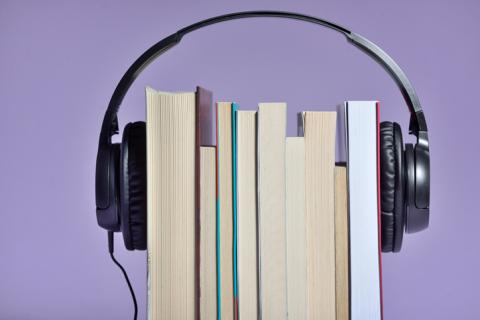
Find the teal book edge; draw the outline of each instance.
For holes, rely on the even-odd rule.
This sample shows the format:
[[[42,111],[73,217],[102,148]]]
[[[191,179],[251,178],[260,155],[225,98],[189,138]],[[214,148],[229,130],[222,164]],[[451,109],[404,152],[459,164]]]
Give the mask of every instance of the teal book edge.
[[[238,288],[237,265],[237,111],[239,107],[237,103],[233,102],[232,105],[232,171],[233,169],[232,176],[232,184],[233,224],[233,269],[234,307],[234,311],[236,315],[238,308]]]

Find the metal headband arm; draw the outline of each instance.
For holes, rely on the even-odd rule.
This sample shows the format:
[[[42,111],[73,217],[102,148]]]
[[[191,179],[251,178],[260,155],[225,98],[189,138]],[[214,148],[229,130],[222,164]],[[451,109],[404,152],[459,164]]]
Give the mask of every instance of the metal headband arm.
[[[145,52],[131,65],[118,84],[112,96],[102,123],[102,127],[100,135],[99,148],[105,147],[111,143],[111,135],[118,133],[118,128],[117,113],[123,99],[131,85],[139,74],[156,58],[180,42],[183,36],[198,29],[214,24],[226,21],[245,18],[258,17],[275,17],[300,20],[324,26],[345,35],[350,42],[359,48],[379,63],[390,75],[394,79],[402,94],[411,112],[410,131],[415,134],[419,132],[427,131],[426,123],[419,100],[413,87],[403,71],[393,59],[385,52],[376,45],[367,39],[341,26],[326,20],[306,15],[294,13],[278,11],[246,11],[218,16],[201,21],[186,27],[167,37],[157,43],[151,47]]]

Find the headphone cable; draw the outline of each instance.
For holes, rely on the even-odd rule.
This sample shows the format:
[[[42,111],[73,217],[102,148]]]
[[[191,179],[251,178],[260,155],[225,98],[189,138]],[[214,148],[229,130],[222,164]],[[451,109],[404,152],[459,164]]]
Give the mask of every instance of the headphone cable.
[[[130,291],[134,305],[134,320],[138,319],[137,318],[138,308],[136,299],[135,294],[127,274],[125,270],[122,266],[115,258],[113,254],[114,252],[114,235],[112,231],[108,231],[108,244],[110,256],[114,263],[119,267],[122,272],[124,276]]]

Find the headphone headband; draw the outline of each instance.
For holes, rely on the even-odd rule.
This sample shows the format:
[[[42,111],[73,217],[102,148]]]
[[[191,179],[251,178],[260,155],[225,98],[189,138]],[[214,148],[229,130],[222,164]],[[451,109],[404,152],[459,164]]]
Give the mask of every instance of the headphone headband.
[[[210,25],[231,20],[256,17],[273,17],[299,20],[323,26],[343,34],[349,42],[360,49],[380,64],[394,80],[401,92],[411,113],[409,131],[417,137],[417,144],[424,146],[428,152],[428,137],[426,121],[417,95],[411,83],[401,68],[390,56],[374,43],[342,26],[320,18],[296,13],[277,11],[245,11],[217,16],[195,23],[180,30],[156,43],[146,51],[133,63],[122,77],[115,89],[110,101],[102,123],[97,158],[96,178],[97,192],[97,207],[102,208],[108,207],[108,200],[98,192],[108,188],[106,175],[109,171],[109,161],[101,161],[110,157],[111,136],[118,133],[118,124],[117,113],[125,95],[137,76],[156,58],[180,42],[183,37],[187,34]]]
[[[110,143],[110,137],[114,134],[118,133],[118,128],[117,113],[123,99],[131,85],[140,73],[156,58],[180,42],[183,37],[187,34],[210,25],[232,20],[256,17],[274,17],[305,21],[311,23],[323,26],[341,33],[354,45],[359,48],[376,61],[384,68],[395,81],[401,92],[409,108],[411,114],[410,125],[410,132],[416,135],[420,132],[427,132],[427,127],[424,115],[417,95],[411,83],[401,68],[386,52],[369,40],[355,33],[344,27],[329,21],[315,17],[296,13],[277,11],[247,11],[222,15],[203,20],[186,27],[163,39],[151,47],[146,51],[131,65],[118,84],[110,100],[103,122],[100,137],[100,145]]]

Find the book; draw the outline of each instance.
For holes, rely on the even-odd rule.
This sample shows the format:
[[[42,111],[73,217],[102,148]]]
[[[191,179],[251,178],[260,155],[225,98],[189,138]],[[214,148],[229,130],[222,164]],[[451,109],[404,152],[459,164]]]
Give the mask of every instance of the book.
[[[214,113],[212,101],[212,92],[201,87],[197,86],[195,94],[195,180],[195,242],[196,246],[195,255],[195,303],[195,311],[196,319],[199,319],[200,315],[201,282],[200,265],[201,258],[200,247],[202,244],[201,233],[201,227],[204,226],[200,218],[202,186],[201,181],[202,170],[201,161],[201,152],[200,150],[202,146],[215,146],[215,130]]]
[[[350,250],[350,314],[352,320],[363,319],[381,319],[382,315],[381,294],[381,270],[379,230],[379,191],[378,174],[379,170],[378,151],[378,101],[348,101],[339,107],[339,124],[343,126],[346,138],[338,142],[342,144],[339,154],[346,157],[343,161],[347,162],[348,197]]]
[[[256,166],[257,162],[256,149],[256,111],[244,111],[238,110],[236,113],[236,140],[237,144],[236,153],[238,159],[237,164],[237,239],[238,303],[238,319],[257,319],[258,311],[258,286],[257,231],[257,205]]]
[[[200,319],[215,319],[217,316],[217,292],[216,253],[216,147],[200,147],[200,186],[201,190],[200,195],[200,208],[199,212],[200,216],[199,222],[200,236],[200,255],[199,266],[200,270],[199,297],[199,313]]]
[[[307,319],[336,319],[335,266],[335,239],[334,204],[334,181],[335,147],[336,112],[303,112],[303,130],[305,141],[305,182],[306,240],[307,284],[307,297],[306,301]]]
[[[348,219],[347,198],[348,200],[346,165],[336,165],[335,170],[335,265],[336,271],[335,275],[336,293],[336,320],[349,320],[349,256],[348,233]]]
[[[147,234],[148,294],[147,311],[149,319],[193,319],[195,315],[195,254],[196,248],[195,235],[195,122],[196,96],[194,92],[184,93],[165,93],[146,88],[147,166]]]
[[[233,136],[232,125],[235,106],[230,102],[217,102],[217,180],[218,185],[217,208],[217,261],[218,319],[234,319],[235,312],[234,307],[234,255],[233,251],[234,241],[233,210]]]
[[[184,314],[199,317],[200,275],[199,265],[200,253],[199,215],[200,201],[200,145],[214,145],[213,124],[212,92],[197,86],[196,92],[180,93],[157,92],[151,88],[147,88],[147,157],[147,169],[148,175],[147,194],[149,200],[147,212],[148,236],[148,264],[149,276],[148,284],[149,318],[163,318],[176,313],[176,308],[183,304],[179,300],[182,295],[187,304]],[[162,289],[175,287],[176,283],[166,278],[169,273],[168,268],[175,267],[178,262],[184,267],[174,271],[172,275],[182,277],[184,281],[173,291],[179,295],[172,295],[170,300],[159,302],[162,296],[168,295],[168,291]],[[175,233],[180,230],[186,237],[177,243],[176,238],[164,238],[162,233],[169,234]],[[169,187],[169,183],[178,192],[165,203],[158,202],[165,197]],[[162,247],[166,247],[171,253],[163,263],[157,256]],[[161,221],[168,221],[170,225],[161,226]],[[194,186],[189,185],[193,176]],[[191,143],[192,136],[194,140],[193,149]],[[190,195],[194,192],[193,203]],[[190,210],[194,206],[193,217]],[[190,310],[192,300],[194,309]],[[193,261],[193,279],[191,267]],[[192,167],[192,153],[194,166]],[[194,255],[192,261],[192,248]],[[189,121],[193,118],[193,123]]]
[[[286,234],[287,256],[287,295],[288,319],[306,319],[307,269],[306,260],[306,243],[305,232],[306,228],[305,213],[305,141],[304,137],[286,137]]]
[[[258,199],[259,261],[260,315],[261,319],[286,319],[287,315],[286,260],[286,231],[285,223],[286,215],[285,192],[285,146],[286,124],[286,103],[260,103],[258,111],[258,135],[257,140]]]

